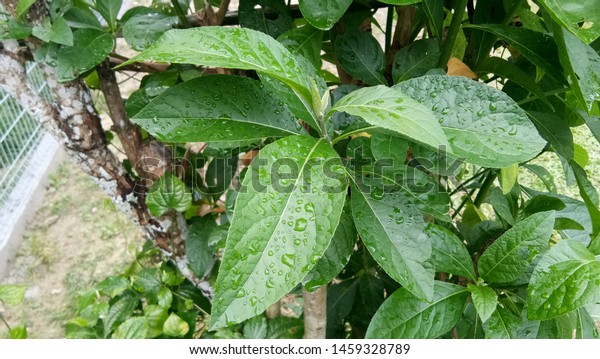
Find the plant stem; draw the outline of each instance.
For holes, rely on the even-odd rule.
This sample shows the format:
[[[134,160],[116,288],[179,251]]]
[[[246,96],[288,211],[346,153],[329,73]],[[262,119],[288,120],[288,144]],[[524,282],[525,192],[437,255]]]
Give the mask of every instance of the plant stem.
[[[480,207],[480,206],[483,202],[487,193],[493,184],[493,183],[497,176],[497,172],[493,171],[488,174],[483,183],[473,203],[476,207]]]
[[[303,288],[304,306],[303,304],[304,312],[304,339],[326,339],[326,329],[327,317],[326,313],[327,291],[327,286],[325,285],[313,292],[309,292]]]
[[[385,36],[385,53],[387,54],[389,51],[391,47],[392,38],[392,34],[394,7],[392,6],[388,6],[387,11],[386,27]]]
[[[8,329],[10,332],[11,330],[11,328],[7,321],[5,319],[3,315],[1,313],[0,315],[0,319],[5,325]]]
[[[367,127],[352,131],[346,133],[339,136],[332,140],[332,145],[334,145],[344,139],[356,134],[370,130],[376,128],[376,126],[369,126],[371,127]]]
[[[463,189],[465,189],[466,184],[467,184],[476,179],[480,177],[486,173],[486,170],[482,170],[480,171],[468,179],[458,185],[458,187],[448,194],[451,195],[452,195]]]
[[[173,6],[175,11],[181,22],[184,27],[189,28],[190,24],[178,1],[179,0],[171,0],[171,2]]]
[[[451,217],[453,219],[459,214],[461,210],[466,204],[468,202],[472,201],[472,198],[471,198],[474,193],[476,189],[472,189],[461,203],[454,212]]]
[[[450,58],[456,39],[461,28],[462,21],[463,15],[465,11],[468,0],[458,0],[454,10],[454,13],[452,19],[445,42],[443,46],[441,55],[438,63],[438,67],[445,69]]]
[[[555,90],[544,92],[544,95],[549,96],[555,95],[567,92],[570,88],[561,88]],[[537,96],[532,96],[524,99],[516,103],[520,106],[527,103],[528,103],[536,100],[540,98]]]

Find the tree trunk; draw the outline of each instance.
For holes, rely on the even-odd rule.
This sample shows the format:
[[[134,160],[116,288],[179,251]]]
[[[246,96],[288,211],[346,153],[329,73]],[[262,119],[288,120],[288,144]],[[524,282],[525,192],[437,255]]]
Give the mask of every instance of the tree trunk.
[[[309,292],[303,288],[304,306],[303,304],[304,312],[304,339],[326,339],[326,333],[327,317],[326,313],[327,291],[327,286],[325,285],[313,292]]]

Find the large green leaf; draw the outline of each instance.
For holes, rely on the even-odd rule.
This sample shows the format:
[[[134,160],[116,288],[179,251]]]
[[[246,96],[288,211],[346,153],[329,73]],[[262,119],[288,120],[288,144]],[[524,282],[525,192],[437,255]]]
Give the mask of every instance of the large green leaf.
[[[300,55],[305,57],[316,69],[320,69],[322,64],[321,55],[321,46],[324,32],[309,25],[308,25],[290,30],[282,34],[278,39],[293,55]]]
[[[411,294],[406,288],[398,289],[384,302],[374,316],[369,326],[366,336],[368,338],[386,339],[415,338],[436,338],[448,332],[459,320],[463,311],[468,294],[466,288],[450,283],[435,281],[434,286],[434,296],[430,302],[425,302]]]
[[[160,140],[166,142],[227,142],[245,140],[254,140],[266,137],[280,137],[301,132],[301,128],[290,112],[276,96],[265,89],[260,82],[244,77],[225,75],[213,75],[196,78],[172,87],[162,93],[136,114],[132,120]]]
[[[316,71],[307,60],[301,61],[293,55],[284,46],[268,35],[251,29],[223,27],[201,27],[183,30],[171,30],[167,32],[157,41],[143,52],[134,57],[124,64],[142,61],[181,63],[248,70],[255,70],[260,74],[279,81],[289,87],[290,95],[310,110],[312,101],[311,90],[313,80],[319,85],[324,81],[316,75]],[[297,116],[308,122],[315,128],[319,128],[315,114],[305,112],[300,114],[295,112]]]
[[[524,28],[519,28],[505,25],[491,24],[483,25],[470,25],[466,26],[491,33],[505,41],[519,51],[520,54],[553,78],[561,82],[566,83],[566,82],[559,59],[559,54],[557,46],[552,36]]]
[[[508,309],[498,306],[487,321],[483,325],[486,339],[513,339],[517,338],[517,331],[521,323],[521,319],[517,316],[509,311]]]
[[[1,302],[7,305],[14,306],[19,304],[23,300],[27,287],[22,285],[0,285],[0,302]]]
[[[72,80],[76,78],[83,73],[93,68],[102,62],[110,53],[113,49],[114,45],[114,40],[111,34],[95,29],[80,29],[73,32],[73,46],[60,48],[57,57],[57,76],[59,81],[64,82]]]
[[[567,159],[573,159],[574,153],[573,135],[567,123],[560,117],[552,113],[545,112],[529,111],[530,118],[533,121],[541,136],[545,138],[553,147],[556,152]]]
[[[430,70],[436,67],[440,56],[440,49],[437,41],[433,39],[422,39],[414,42],[400,49],[395,56],[392,69],[392,75],[394,83],[398,83],[409,79],[425,75]]]
[[[305,288],[310,291],[315,290],[321,286],[328,283],[338,275],[348,262],[350,257],[354,251],[357,235],[353,220],[348,207],[340,216],[340,221],[336,229],[333,237],[328,248],[310,272],[306,276],[303,280]]]
[[[429,224],[425,230],[425,232],[431,240],[432,246],[432,254],[435,270],[438,272],[445,272],[466,277],[474,281],[476,280],[476,275],[473,266],[472,260],[464,243],[454,234],[448,230],[436,224]]]
[[[117,17],[122,5],[122,0],[96,0],[96,9],[102,16],[106,21],[110,28],[114,30],[116,26]]]
[[[479,259],[478,264],[479,273],[482,278],[489,282],[502,283],[510,282],[516,279],[526,270],[534,256],[543,251],[547,247],[554,226],[555,216],[555,211],[548,211],[534,214],[518,223],[493,242],[485,251]]]
[[[300,9],[305,19],[313,26],[322,30],[329,30],[342,16],[346,11],[352,2],[352,0],[339,0],[335,1],[325,0],[299,0]]]
[[[498,296],[495,290],[489,287],[485,286],[480,286],[472,284],[468,284],[467,288],[471,295],[472,300],[478,314],[481,320],[484,324],[493,314],[496,309],[498,302]]]
[[[135,308],[139,303],[139,298],[135,295],[131,293],[126,293],[112,304],[108,312],[103,318],[104,337],[107,338],[115,327],[120,323],[130,316],[133,312]]]
[[[279,299],[301,281],[323,255],[328,246],[338,224],[346,195],[345,170],[339,157],[325,140],[302,136],[291,136],[279,140],[263,148],[250,166],[243,180],[241,189],[238,195],[225,250],[216,284],[211,323],[211,328],[216,329],[234,324],[255,316]]]
[[[337,36],[334,43],[334,51],[340,66],[351,76],[369,85],[386,84],[386,80],[383,74],[385,63],[385,55],[378,42],[370,33],[357,29],[347,31],[342,35]]]
[[[51,24],[49,18],[44,18],[40,25],[35,26],[32,30],[32,34],[45,42],[52,42],[68,46],[72,46],[74,41],[73,37],[73,33],[71,29],[66,22],[62,17],[58,17]]]
[[[479,74],[486,74],[490,73],[510,80],[527,90],[536,96],[550,106],[550,103],[542,89],[529,74],[514,63],[499,57],[488,57],[479,62],[474,70]]]
[[[151,186],[146,197],[146,204],[150,213],[155,216],[161,216],[169,210],[173,209],[179,212],[183,212],[191,205],[192,199],[192,195],[187,189],[184,183],[178,178],[168,173],[167,173]]]
[[[188,259],[188,265],[198,278],[203,278],[210,264],[213,260],[213,249],[214,249],[209,240],[210,235],[216,226],[214,219],[210,216],[205,216],[194,220],[190,226],[188,232],[188,236],[186,242],[186,256]]]
[[[587,174],[584,169],[579,166],[575,161],[569,161],[569,166],[572,170],[577,184],[579,188],[579,193],[583,199],[591,219],[592,229],[591,238],[595,239],[600,233],[600,223],[599,196],[597,190],[588,178]]]
[[[125,22],[122,28],[123,37],[129,46],[134,50],[141,51],[145,49],[157,40],[163,33],[177,25],[179,21],[178,17],[164,14],[157,12],[153,12],[151,13],[142,13],[134,15]]]
[[[119,325],[111,337],[113,339],[144,339],[147,337],[149,330],[147,319],[144,317],[132,317],[129,318]]]
[[[433,265],[430,260],[431,256],[431,241],[423,232],[425,224],[419,211],[400,193],[385,193],[377,187],[361,189],[354,185],[352,189],[352,212],[357,230],[370,253],[388,275],[401,284],[418,298],[429,301],[433,296]]]
[[[176,337],[182,337],[187,334],[190,329],[189,324],[185,321],[179,316],[175,313],[171,313],[163,325],[163,330],[164,334],[169,336]]]
[[[340,99],[329,112],[328,117],[334,112],[343,112],[364,118],[369,124],[393,131],[412,140],[437,148],[440,146],[450,148],[446,136],[430,110],[407,96],[401,91],[383,86],[375,86],[361,89],[354,91]]]
[[[429,28],[433,36],[437,38],[441,44],[442,39],[442,30],[444,18],[444,2],[437,0],[423,0],[423,9],[428,20],[429,24]],[[460,9],[461,13],[465,9]]]
[[[600,100],[600,55],[595,50],[568,31],[554,24],[554,35],[559,51],[559,58],[567,76],[567,79],[581,107],[590,112],[595,102]],[[600,24],[595,26],[600,28]]]
[[[543,256],[533,272],[528,289],[527,305],[529,319],[540,320],[552,319],[586,305],[592,304],[600,301],[600,263],[590,251],[581,243],[570,240],[561,240],[555,245]]]
[[[539,136],[535,127],[526,114],[508,95],[491,87],[464,77],[427,76],[403,82],[394,86],[423,104],[431,108],[448,138],[452,151],[469,162],[486,167],[502,168],[518,162],[526,161],[534,157],[544,148],[546,141]]]
[[[586,43],[590,43],[600,36],[600,9],[596,0],[540,0],[539,3],[548,11],[552,18],[564,27],[568,29]]]

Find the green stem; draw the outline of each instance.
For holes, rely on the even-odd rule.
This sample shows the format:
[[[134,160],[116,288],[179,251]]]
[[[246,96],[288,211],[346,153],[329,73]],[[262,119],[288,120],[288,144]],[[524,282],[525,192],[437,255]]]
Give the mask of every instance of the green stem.
[[[5,320],[4,316],[0,314],[0,319],[5,325],[8,329],[10,332],[11,330],[11,328],[7,321]]]
[[[451,218],[453,219],[459,214],[462,209],[468,202],[472,202],[472,196],[476,190],[477,189],[472,189],[468,194],[463,200],[452,215]]]
[[[483,183],[473,203],[476,207],[480,207],[480,206],[483,202],[487,193],[493,184],[497,176],[497,172],[493,171],[488,174]]]
[[[393,6],[388,6],[387,11],[386,29],[385,34],[385,54],[387,55],[391,47],[392,37],[392,31],[394,10],[395,11]]]
[[[570,90],[569,88],[561,88],[555,90],[544,92],[544,95],[549,96],[555,95],[559,94],[564,93]],[[520,106],[527,103],[528,103],[536,100],[540,98],[537,96],[533,96],[526,98],[516,103]]]
[[[481,170],[473,176],[463,182],[460,183],[457,188],[450,192],[449,194],[450,196],[453,195],[459,191],[465,189],[465,186],[472,181],[480,177],[486,173],[486,170]]]
[[[331,144],[334,145],[339,142],[355,134],[367,131],[373,129],[377,128],[377,126],[371,126],[369,127],[363,128],[348,132],[341,135],[332,140]]]
[[[175,11],[181,22],[184,27],[189,28],[190,24],[179,3],[178,0],[171,0],[171,2],[173,6]]]
[[[462,20],[466,7],[468,0],[458,0],[454,10],[454,12],[450,26],[447,35],[446,40],[443,46],[441,55],[438,63],[438,67],[445,69],[449,60],[456,40],[458,35],[461,28]]]

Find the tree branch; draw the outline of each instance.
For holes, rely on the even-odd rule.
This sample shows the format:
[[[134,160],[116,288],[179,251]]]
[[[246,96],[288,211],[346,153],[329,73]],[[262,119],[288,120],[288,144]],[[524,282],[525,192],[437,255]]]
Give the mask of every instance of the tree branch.
[[[304,312],[304,339],[326,339],[326,333],[327,318],[326,314],[327,292],[327,286],[325,285],[313,292],[310,292],[304,289],[303,290],[304,306],[303,304]]]

